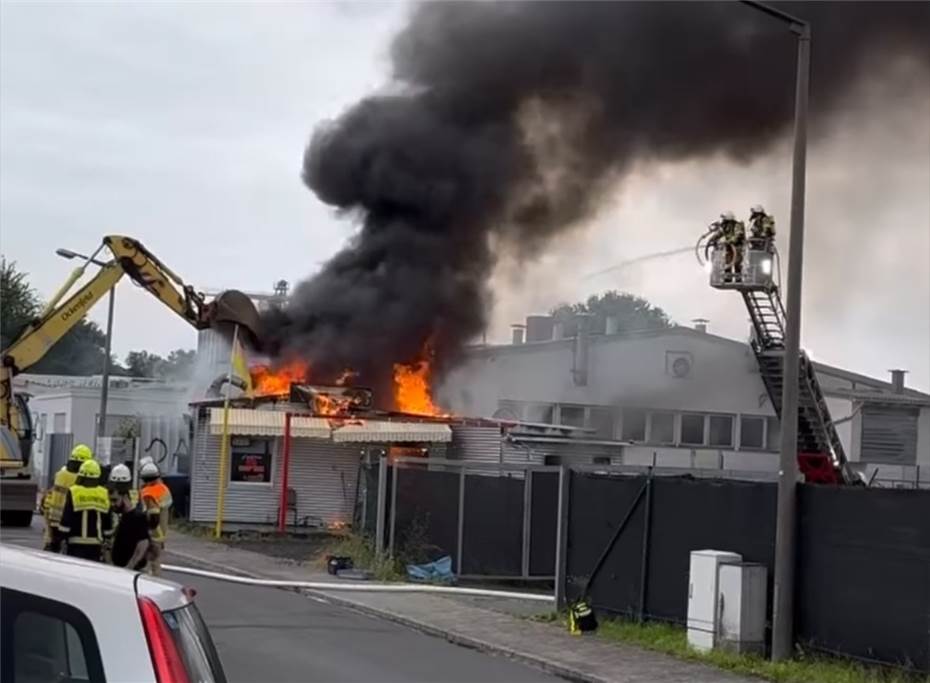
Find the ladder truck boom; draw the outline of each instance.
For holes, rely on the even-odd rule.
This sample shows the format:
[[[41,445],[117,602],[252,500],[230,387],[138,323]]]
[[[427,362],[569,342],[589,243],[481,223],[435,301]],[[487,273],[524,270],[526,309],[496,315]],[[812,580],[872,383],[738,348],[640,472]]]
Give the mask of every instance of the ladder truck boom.
[[[751,345],[767,392],[777,416],[783,420],[781,400],[784,383],[784,365],[786,320],[785,311],[773,273],[777,273],[777,253],[772,239],[747,239],[743,245],[714,243],[707,246],[699,242],[698,253],[705,252],[710,272],[710,285],[717,289],[739,291],[749,314],[753,330]],[[858,476],[850,465],[832,419],[812,362],[805,352],[801,351],[799,366],[798,449],[798,467],[807,482],[843,484],[859,483]]]

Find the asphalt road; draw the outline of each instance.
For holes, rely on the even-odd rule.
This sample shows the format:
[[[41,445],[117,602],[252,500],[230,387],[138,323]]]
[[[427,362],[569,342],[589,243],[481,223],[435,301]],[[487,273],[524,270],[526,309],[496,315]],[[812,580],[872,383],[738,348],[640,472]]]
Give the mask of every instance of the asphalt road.
[[[354,681],[446,681],[464,683],[474,681],[540,682],[559,680],[536,669],[502,658],[467,649],[387,621],[367,616],[325,601],[282,590],[246,586],[188,576],[168,575],[171,579],[195,588],[197,592],[196,602],[209,627],[230,683],[321,681],[333,682]],[[35,523],[33,529],[3,529],[0,538],[4,542],[37,547],[41,545],[39,527]]]

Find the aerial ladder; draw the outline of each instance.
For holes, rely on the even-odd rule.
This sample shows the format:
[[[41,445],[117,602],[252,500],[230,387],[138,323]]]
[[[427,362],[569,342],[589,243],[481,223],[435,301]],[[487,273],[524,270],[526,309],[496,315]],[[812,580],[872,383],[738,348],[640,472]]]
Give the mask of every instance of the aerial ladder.
[[[71,329],[88,313],[91,308],[125,276],[160,300],[169,308],[197,329],[218,328],[221,332],[230,331],[238,325],[243,336],[257,347],[259,342],[259,315],[248,296],[235,290],[228,290],[208,302],[203,294],[194,290],[135,239],[124,236],[105,236],[96,251],[74,270],[36,319],[24,329],[8,348],[0,350],[0,518],[4,524],[24,526],[30,523],[36,500],[37,487],[29,465],[34,434],[26,396],[13,393],[13,377],[35,365]],[[91,265],[100,267],[92,278],[70,295],[71,290]],[[105,249],[113,258],[103,261],[96,259]]]
[[[742,297],[750,317],[752,328],[751,344],[765,388],[778,418],[782,421],[782,393],[785,382],[784,370],[786,315],[774,274],[778,273],[778,255],[772,238],[762,239],[750,238],[740,247],[708,241],[710,230],[698,242],[697,255],[710,272],[710,285],[716,289],[738,291]],[[802,349],[799,360],[799,381],[797,462],[799,470],[808,482],[846,484],[860,483],[860,478],[850,465],[832,419],[812,362]]]

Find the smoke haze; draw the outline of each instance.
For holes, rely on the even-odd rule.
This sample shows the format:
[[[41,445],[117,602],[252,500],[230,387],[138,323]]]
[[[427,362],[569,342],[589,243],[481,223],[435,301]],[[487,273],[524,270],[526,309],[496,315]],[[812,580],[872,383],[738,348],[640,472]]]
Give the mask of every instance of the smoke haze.
[[[553,239],[593,216],[636,164],[676,162],[720,156],[745,164],[765,155],[791,130],[795,37],[777,22],[737,3],[435,3],[418,6],[392,46],[394,81],[388,91],[371,96],[316,130],[304,155],[303,180],[318,197],[358,222],[361,228],[318,274],[297,286],[287,308],[267,315],[268,352],[282,358],[297,356],[312,363],[314,380],[325,381],[349,367],[378,390],[389,386],[393,363],[415,362],[429,346],[440,373],[458,359],[463,345],[484,330],[492,297],[488,281],[498,257],[524,262],[539,255]],[[868,75],[903,60],[912,62],[923,77],[887,91],[887,107],[907,107],[915,87],[925,87],[930,63],[930,3],[801,3],[782,7],[811,21],[813,34],[812,137],[825,132],[850,90]]]

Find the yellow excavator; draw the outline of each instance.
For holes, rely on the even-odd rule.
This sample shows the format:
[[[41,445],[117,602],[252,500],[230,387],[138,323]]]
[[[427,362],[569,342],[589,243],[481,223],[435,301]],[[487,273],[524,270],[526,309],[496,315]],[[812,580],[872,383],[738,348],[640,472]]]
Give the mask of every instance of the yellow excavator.
[[[14,395],[12,378],[39,361],[124,275],[152,294],[197,329],[215,328],[230,335],[235,327],[256,347],[259,342],[259,315],[252,301],[243,292],[228,290],[208,301],[161,262],[137,240],[127,236],[111,235],[105,237],[96,251],[75,269],[39,315],[8,348],[0,351],[0,520],[4,525],[29,526],[36,503],[37,486],[29,465],[33,439],[32,422],[25,395]],[[70,291],[92,264],[100,268],[89,281],[69,296]],[[105,249],[113,257],[104,262],[96,259]]]

